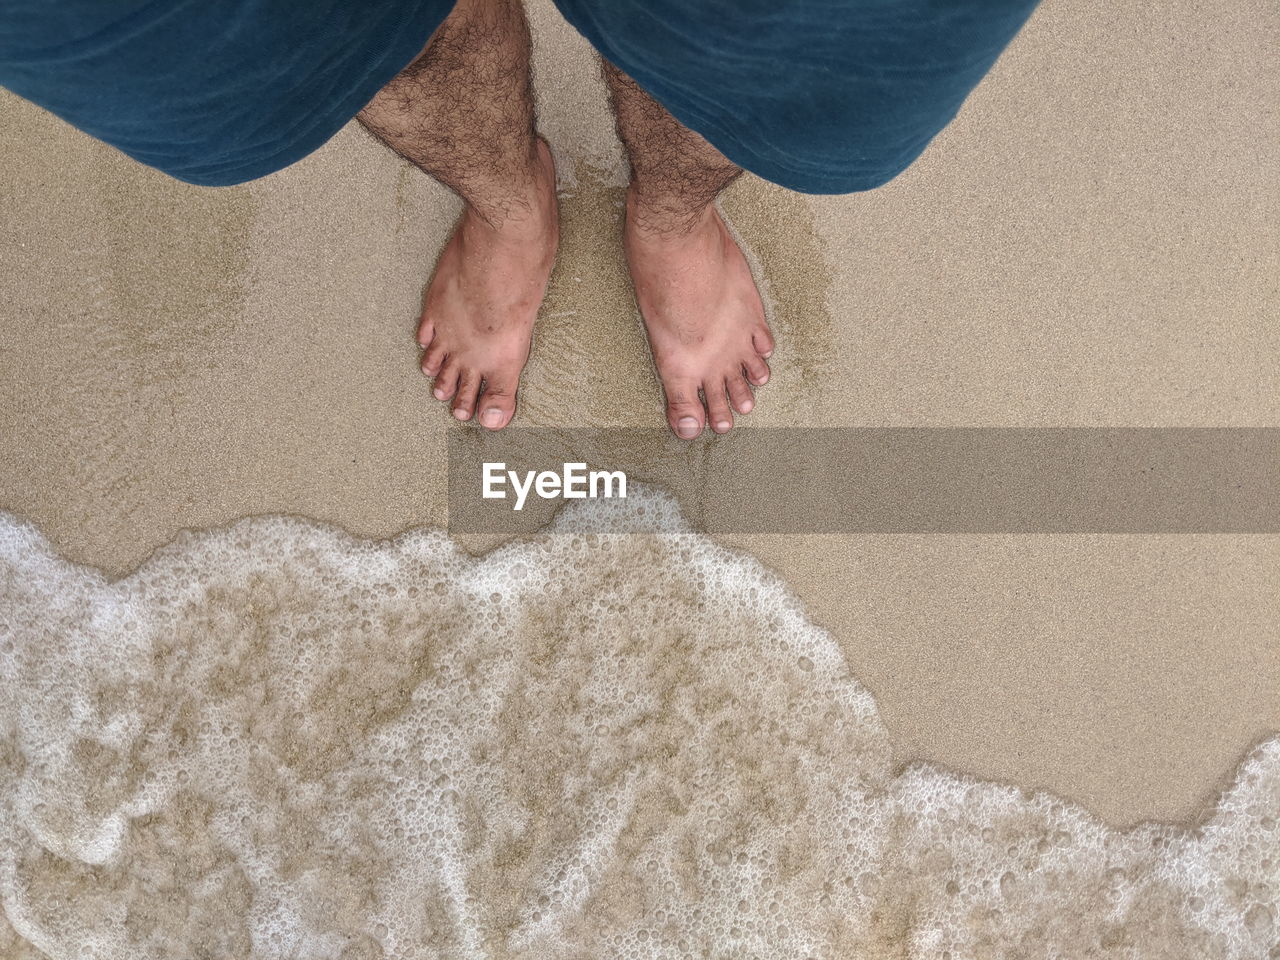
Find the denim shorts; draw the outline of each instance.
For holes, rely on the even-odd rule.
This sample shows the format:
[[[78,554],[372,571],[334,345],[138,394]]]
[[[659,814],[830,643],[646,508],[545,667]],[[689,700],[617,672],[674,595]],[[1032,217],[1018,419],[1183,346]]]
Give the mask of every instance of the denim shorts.
[[[0,0],[0,84],[147,165],[194,184],[229,185],[265,176],[306,156],[337,132],[418,54],[452,7],[452,0],[22,0]],[[745,169],[789,188],[811,193],[846,193],[878,187],[905,169],[948,122],[1034,9],[1034,0],[554,0],[566,19],[600,51],[680,120]]]

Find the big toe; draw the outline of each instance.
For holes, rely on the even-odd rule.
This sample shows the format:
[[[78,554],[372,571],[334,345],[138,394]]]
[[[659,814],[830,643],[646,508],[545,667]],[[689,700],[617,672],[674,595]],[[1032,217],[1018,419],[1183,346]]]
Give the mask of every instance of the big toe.
[[[499,430],[506,426],[514,416],[516,405],[516,379],[502,376],[495,376],[487,380],[478,402],[478,420],[481,425],[491,430]]]
[[[698,383],[694,380],[678,380],[664,386],[667,398],[667,416],[670,427],[681,439],[693,439],[700,435],[704,427],[704,407],[698,395]]]

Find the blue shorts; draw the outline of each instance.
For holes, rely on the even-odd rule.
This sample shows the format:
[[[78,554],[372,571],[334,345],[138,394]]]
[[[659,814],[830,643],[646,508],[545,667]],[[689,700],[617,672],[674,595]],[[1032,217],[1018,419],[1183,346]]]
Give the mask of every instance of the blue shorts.
[[[265,176],[304,157],[336,133],[393,77],[413,60],[451,9],[454,0],[0,0],[0,84],[133,157],[186,182],[225,186]],[[877,187],[905,169],[947,123],[1033,10],[1033,0],[555,0],[562,13],[606,58],[628,74],[674,115],[743,168],[786,187],[810,193],[845,193]]]

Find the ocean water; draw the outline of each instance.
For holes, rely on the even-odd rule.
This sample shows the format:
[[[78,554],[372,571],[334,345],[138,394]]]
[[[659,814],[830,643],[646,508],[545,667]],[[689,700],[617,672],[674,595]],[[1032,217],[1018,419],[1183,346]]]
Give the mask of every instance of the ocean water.
[[[545,535],[472,559],[440,532],[416,531],[391,542],[369,542],[295,519],[265,518],[181,537],[119,582],[61,560],[31,525],[0,519],[0,958],[474,958],[843,960],[889,958],[1280,958],[1280,740],[1258,746],[1203,824],[1112,830],[1068,802],[918,764],[895,776],[888,739],[871,697],[850,674],[833,639],[810,623],[785,586],[757,563],[688,531],[671,501],[649,491],[628,500],[574,504]],[[660,534],[600,533],[657,516]]]

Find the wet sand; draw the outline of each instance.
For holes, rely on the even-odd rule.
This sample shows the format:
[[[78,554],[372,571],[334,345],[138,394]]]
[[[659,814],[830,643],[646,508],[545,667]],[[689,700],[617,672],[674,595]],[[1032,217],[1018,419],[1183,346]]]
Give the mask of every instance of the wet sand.
[[[922,161],[885,189],[845,198],[804,198],[744,177],[723,204],[758,260],[781,347],[751,425],[1280,425],[1279,191],[1269,175],[1280,158],[1280,120],[1262,106],[1280,100],[1278,13],[1265,3],[1099,11],[1082,2],[1047,3]],[[457,212],[457,200],[352,127],[299,165],[258,183],[219,192],[187,187],[145,170],[8,95],[0,99],[0,302],[0,507],[36,522],[69,558],[122,574],[183,528],[218,526],[248,514],[303,514],[375,537],[445,521],[444,438],[455,426],[419,374],[412,332],[425,275]],[[1055,790],[1115,824],[1196,817],[1251,744],[1280,728],[1277,537],[894,537],[730,537],[782,575],[847,654],[850,671],[874,693],[901,763],[921,757],[988,779]],[[535,4],[542,128],[557,150],[564,206],[565,240],[524,382],[519,423],[548,426],[659,425],[661,401],[616,243],[623,166],[588,49],[543,3]]]

